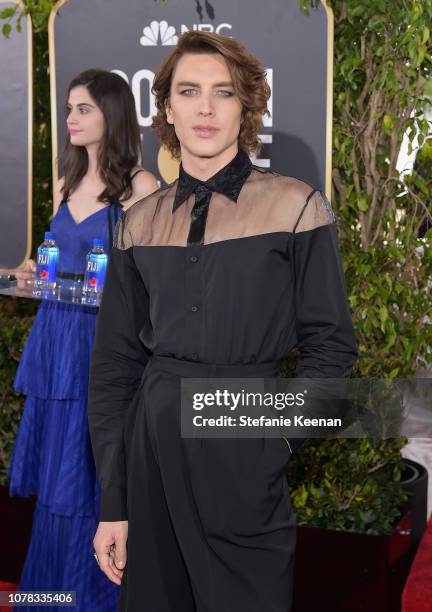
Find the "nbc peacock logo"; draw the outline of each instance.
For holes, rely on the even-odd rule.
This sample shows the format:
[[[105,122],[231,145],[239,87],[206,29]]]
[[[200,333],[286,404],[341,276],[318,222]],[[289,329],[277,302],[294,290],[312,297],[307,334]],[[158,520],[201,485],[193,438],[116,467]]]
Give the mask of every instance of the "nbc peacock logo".
[[[140,44],[144,46],[156,46],[160,44],[163,46],[176,46],[178,39],[175,28],[171,26],[164,20],[159,22],[155,20],[150,23],[150,25],[143,28],[143,34],[140,39]]]

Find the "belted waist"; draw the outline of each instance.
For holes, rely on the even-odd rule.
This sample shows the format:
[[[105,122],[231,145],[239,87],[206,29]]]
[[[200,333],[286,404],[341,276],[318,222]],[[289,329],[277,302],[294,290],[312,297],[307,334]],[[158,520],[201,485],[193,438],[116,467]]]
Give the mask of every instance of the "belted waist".
[[[158,355],[152,355],[149,360],[149,364],[174,375],[186,378],[243,378],[262,378],[279,376],[281,367],[281,361],[268,363],[246,364],[214,364],[191,361],[170,357]]]

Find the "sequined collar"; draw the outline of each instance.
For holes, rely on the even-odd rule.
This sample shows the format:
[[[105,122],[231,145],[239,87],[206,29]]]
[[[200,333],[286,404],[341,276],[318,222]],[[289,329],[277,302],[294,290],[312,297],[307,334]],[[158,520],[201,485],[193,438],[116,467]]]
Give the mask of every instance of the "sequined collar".
[[[235,157],[224,167],[206,181],[202,181],[189,175],[180,164],[179,177],[173,205],[173,213],[199,186],[199,191],[215,191],[221,193],[236,202],[244,183],[252,170],[252,164],[247,154],[240,149]]]

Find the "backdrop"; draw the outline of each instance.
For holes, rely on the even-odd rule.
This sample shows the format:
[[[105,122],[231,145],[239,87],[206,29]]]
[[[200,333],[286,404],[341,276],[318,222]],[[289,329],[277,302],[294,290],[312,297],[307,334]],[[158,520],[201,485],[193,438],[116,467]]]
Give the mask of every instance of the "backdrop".
[[[178,166],[165,151],[161,151],[151,128],[151,117],[155,112],[153,97],[150,91],[156,69],[177,40],[181,32],[193,29],[213,31],[238,38],[264,61],[272,91],[271,109],[272,117],[264,121],[261,136],[264,145],[256,164],[303,179],[325,190],[330,198],[333,21],[331,11],[323,3],[307,17],[300,11],[299,0],[235,0],[168,0],[166,5],[157,0],[61,0],[52,11],[50,22],[50,57],[53,137],[53,162],[63,147],[66,134],[64,115],[65,94],[69,81],[83,69],[92,67],[115,71],[126,79],[133,91],[142,135],[144,166],[155,174],[163,183],[176,179]],[[57,179],[56,166],[54,162],[54,185]]]

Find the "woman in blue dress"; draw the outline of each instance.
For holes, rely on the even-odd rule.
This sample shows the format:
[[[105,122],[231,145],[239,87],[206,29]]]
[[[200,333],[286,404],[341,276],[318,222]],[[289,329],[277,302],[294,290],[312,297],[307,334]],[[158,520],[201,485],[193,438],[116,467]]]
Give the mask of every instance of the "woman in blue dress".
[[[23,352],[14,383],[15,390],[27,395],[9,469],[10,495],[37,496],[31,539],[19,585],[20,591],[76,591],[76,612],[115,612],[118,604],[118,586],[109,581],[100,570],[93,556],[93,538],[98,525],[99,489],[89,437],[87,418],[87,392],[90,356],[94,337],[97,308],[42,300]],[[60,250],[59,277],[66,280],[84,277],[85,255],[91,249],[93,238],[102,239],[109,253],[116,221],[128,206],[157,188],[156,178],[137,165],[140,159],[140,140],[133,95],[125,81],[119,75],[99,70],[87,70],[76,77],[69,86],[66,107],[68,134],[63,160],[64,175],[58,184],[50,230],[54,232]],[[36,263],[29,259],[23,271],[16,274],[21,287],[33,278]]]

